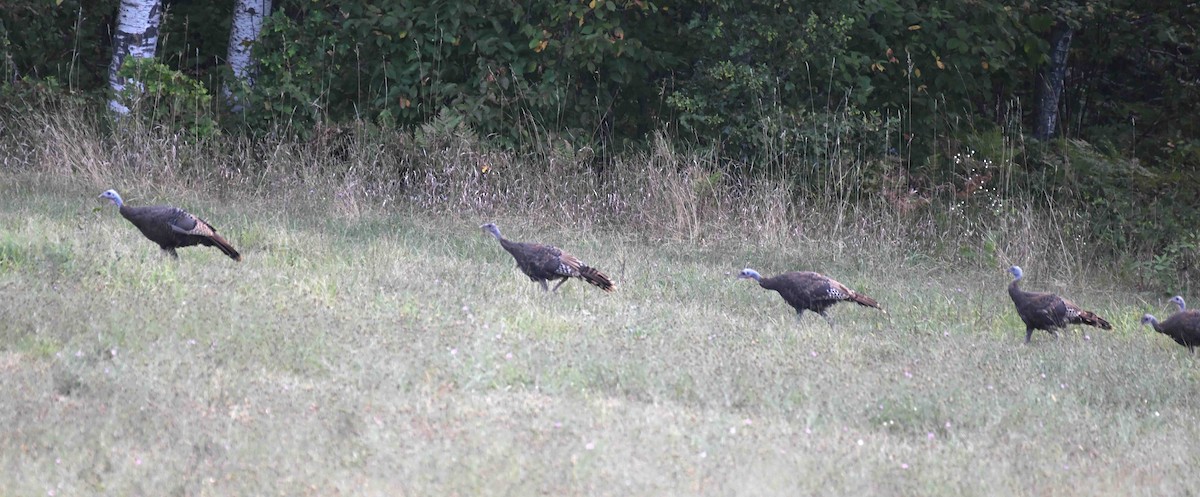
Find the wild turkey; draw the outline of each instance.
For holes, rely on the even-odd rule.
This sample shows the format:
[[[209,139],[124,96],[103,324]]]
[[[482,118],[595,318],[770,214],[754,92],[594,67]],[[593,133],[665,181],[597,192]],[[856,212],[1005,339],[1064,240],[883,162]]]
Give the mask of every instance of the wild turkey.
[[[542,286],[543,290],[549,290],[547,280],[560,280],[551,291],[555,291],[571,277],[580,278],[607,292],[615,291],[615,285],[609,277],[600,271],[584,263],[574,256],[554,246],[534,243],[515,242],[505,239],[501,234],[499,228],[493,223],[481,224],[481,229],[495,237],[504,249],[510,253],[523,273]]]
[[[1186,309],[1186,304],[1181,296],[1176,296],[1168,301],[1179,306],[1179,311],[1175,313],[1160,323],[1153,315],[1145,314],[1141,320],[1141,324],[1149,324],[1156,331],[1168,336],[1181,345],[1188,347],[1189,351],[1194,353],[1194,347],[1200,344],[1200,311]]]
[[[170,256],[178,258],[175,248],[197,245],[214,246],[236,261],[240,261],[241,257],[231,244],[221,237],[211,225],[199,218],[183,210],[169,206],[153,206],[131,207],[124,204],[122,199],[116,191],[110,189],[98,196],[109,200],[118,207],[121,214],[142,232],[145,237],[156,243]]]
[[[796,316],[799,321],[805,310],[816,312],[823,317],[832,328],[835,324],[826,309],[839,302],[848,301],[864,306],[878,309],[886,313],[879,305],[877,301],[863,294],[859,293],[828,277],[814,272],[789,272],[765,279],[755,270],[746,268],[738,275],[738,279],[753,279],[763,288],[778,292],[786,302],[796,310]]]
[[[1055,329],[1064,328],[1069,324],[1084,324],[1107,330],[1111,330],[1111,325],[1101,317],[1051,293],[1027,292],[1018,288],[1018,282],[1023,276],[1022,268],[1013,265],[1008,271],[1014,278],[1007,289],[1020,317],[1026,325],[1025,343],[1029,343],[1034,329],[1042,329],[1055,336]]]

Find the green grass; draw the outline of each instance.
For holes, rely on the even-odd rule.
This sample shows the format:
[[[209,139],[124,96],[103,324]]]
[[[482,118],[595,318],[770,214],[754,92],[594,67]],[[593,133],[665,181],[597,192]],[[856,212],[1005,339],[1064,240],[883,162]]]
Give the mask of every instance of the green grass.
[[[1054,338],[1039,331],[1029,347],[1005,291],[1004,266],[966,269],[863,242],[812,233],[796,241],[740,243],[733,236],[696,244],[646,237],[614,227],[584,229],[503,212],[497,217],[435,214],[393,205],[346,209],[334,201],[289,190],[262,197],[209,191],[121,192],[141,203],[168,202],[187,208],[217,226],[246,256],[239,264],[208,248],[181,249],[179,262],[167,259],[109,206],[96,212],[98,187],[91,183],[12,175],[0,186],[0,468],[0,493],[15,495],[808,495],[1175,495],[1200,493],[1195,443],[1200,437],[1200,368],[1186,350],[1137,324],[1143,311],[1167,312],[1162,300],[1077,271],[1027,266],[1026,288],[1061,292],[1112,321],[1116,330],[1075,329]],[[548,296],[518,272],[508,255],[477,226],[492,219],[513,239],[556,243],[612,275],[620,288],[610,296],[575,280]],[[811,313],[798,323],[780,297],[732,276],[748,265],[768,275],[787,270],[816,269],[880,300],[889,314],[847,304],[833,308],[836,330]]]

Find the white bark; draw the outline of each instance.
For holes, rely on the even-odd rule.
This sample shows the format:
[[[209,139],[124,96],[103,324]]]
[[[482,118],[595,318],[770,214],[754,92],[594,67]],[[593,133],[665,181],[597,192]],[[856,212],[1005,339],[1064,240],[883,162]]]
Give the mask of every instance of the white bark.
[[[264,18],[269,15],[272,4],[271,0],[236,0],[229,43],[228,60],[234,75],[244,86],[253,86],[253,77],[254,61],[251,55],[252,47],[259,37],[262,27]],[[231,104],[234,111],[239,111],[241,106],[236,101],[229,86],[225,85],[223,91],[226,98]]]
[[[113,56],[109,70],[109,80],[113,95],[109,103],[110,110],[122,116],[130,111],[119,99],[119,95],[125,88],[127,84],[140,85],[137,81],[127,81],[117,74],[127,57],[148,58],[155,57],[158,38],[162,15],[162,0],[122,0],[119,11],[117,24],[113,41]]]
[[[1065,21],[1059,21],[1053,29],[1051,36],[1051,46],[1050,59],[1041,76],[1037,121],[1035,131],[1035,137],[1042,140],[1048,140],[1054,136],[1059,114],[1061,97],[1064,89],[1067,61],[1073,36],[1073,29]]]

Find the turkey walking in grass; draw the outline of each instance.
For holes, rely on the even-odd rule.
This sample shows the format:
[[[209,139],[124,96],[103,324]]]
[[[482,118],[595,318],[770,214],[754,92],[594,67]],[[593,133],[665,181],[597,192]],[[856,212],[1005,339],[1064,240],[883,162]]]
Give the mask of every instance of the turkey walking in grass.
[[[1145,314],[1140,323],[1150,325],[1154,330],[1171,338],[1179,344],[1188,348],[1190,352],[1194,353],[1194,347],[1200,344],[1200,311],[1186,309],[1186,304],[1181,296],[1175,296],[1168,302],[1176,304],[1180,310],[1160,323],[1153,315]]]
[[[1141,324],[1148,324],[1156,331],[1171,338],[1179,344],[1188,348],[1190,352],[1194,353],[1194,347],[1200,344],[1200,312],[1194,311],[1181,311],[1160,322],[1151,314],[1145,314],[1141,320]]]
[[[142,232],[144,236],[159,245],[162,250],[174,258],[178,258],[176,248],[198,245],[212,246],[217,248],[232,259],[240,261],[241,257],[231,244],[219,235],[214,227],[201,219],[181,209],[169,206],[152,206],[132,207],[125,205],[119,194],[111,189],[102,193],[99,197],[109,200],[118,207],[121,214]]]
[[[1014,278],[1007,289],[1019,315],[1026,326],[1025,344],[1030,342],[1033,330],[1040,329],[1054,335],[1056,329],[1064,328],[1070,324],[1084,324],[1107,330],[1111,330],[1111,324],[1093,312],[1085,310],[1071,302],[1051,293],[1029,292],[1021,290],[1017,284],[1024,274],[1020,266],[1011,266],[1008,271]]]
[[[488,223],[481,226],[482,230],[494,236],[504,249],[510,253],[523,273],[532,280],[540,284],[544,290],[548,290],[547,281],[559,280],[552,290],[555,291],[570,278],[580,278],[607,292],[615,291],[615,285],[609,277],[600,271],[586,264],[574,256],[554,246],[534,243],[515,242],[506,239],[502,236],[498,227],[493,223]]]
[[[746,268],[738,275],[738,279],[754,279],[763,288],[778,292],[786,302],[796,310],[796,316],[799,321],[805,310],[816,312],[824,318],[831,328],[835,325],[833,320],[827,313],[827,309],[838,302],[847,301],[882,310],[877,301],[863,294],[859,293],[828,277],[814,272],[789,272],[765,279],[755,270]]]

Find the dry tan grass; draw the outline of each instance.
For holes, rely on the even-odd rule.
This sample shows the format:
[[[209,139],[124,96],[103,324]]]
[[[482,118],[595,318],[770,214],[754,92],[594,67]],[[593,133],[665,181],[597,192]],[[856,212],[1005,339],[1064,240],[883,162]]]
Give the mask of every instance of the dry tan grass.
[[[848,154],[843,145],[817,165],[822,172],[803,184],[792,183],[788,169],[813,157],[795,157],[795,165],[782,161],[755,179],[730,173],[730,165],[709,152],[677,149],[665,136],[657,135],[649,149],[607,158],[554,137],[523,153],[491,149],[467,129],[431,123],[415,133],[391,132],[364,125],[322,128],[306,141],[289,140],[285,131],[272,138],[217,137],[197,143],[161,129],[146,129],[131,121],[110,134],[76,110],[17,115],[11,138],[0,143],[15,170],[65,175],[99,189],[119,187],[136,198],[167,197],[198,188],[215,197],[249,193],[260,197],[299,195],[327,201],[333,215],[353,221],[365,212],[396,206],[489,219],[513,216],[574,229],[604,227],[658,240],[701,244],[733,240],[757,244],[812,243],[840,256],[856,254],[857,247],[885,248],[899,254],[932,254],[944,261],[997,267],[1012,263],[1049,266],[1073,273],[1086,269],[1082,261],[1100,249],[1086,239],[1083,230],[1062,229],[1083,220],[1079,214],[1056,209],[1046,200],[1014,197],[1004,168],[966,160],[962,180],[954,184],[915,187],[898,166]],[[863,183],[869,170],[891,169],[882,183]]]

